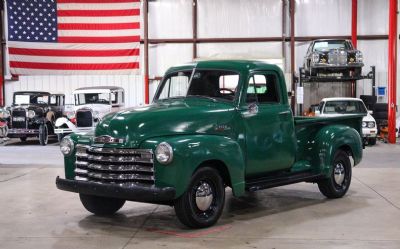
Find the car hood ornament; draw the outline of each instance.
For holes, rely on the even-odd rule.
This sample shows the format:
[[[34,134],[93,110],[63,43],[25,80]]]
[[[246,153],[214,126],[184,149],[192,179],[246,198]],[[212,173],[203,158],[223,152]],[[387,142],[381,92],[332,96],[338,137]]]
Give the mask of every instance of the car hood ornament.
[[[124,143],[124,139],[119,138],[115,138],[108,135],[104,135],[96,137],[95,136],[94,141],[95,143],[108,144],[113,144],[117,143],[118,144],[122,144]]]

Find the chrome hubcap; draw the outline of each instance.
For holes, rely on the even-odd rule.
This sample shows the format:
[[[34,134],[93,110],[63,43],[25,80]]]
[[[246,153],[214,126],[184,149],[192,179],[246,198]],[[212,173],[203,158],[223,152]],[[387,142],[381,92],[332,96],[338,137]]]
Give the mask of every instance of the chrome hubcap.
[[[337,185],[342,185],[343,182],[345,178],[345,169],[342,163],[340,163],[340,162],[336,164],[334,170],[334,178]]]
[[[212,203],[213,199],[213,195],[211,186],[207,183],[205,182],[201,182],[199,186],[197,187],[196,192],[196,204],[198,209],[202,211],[205,211],[209,209]]]

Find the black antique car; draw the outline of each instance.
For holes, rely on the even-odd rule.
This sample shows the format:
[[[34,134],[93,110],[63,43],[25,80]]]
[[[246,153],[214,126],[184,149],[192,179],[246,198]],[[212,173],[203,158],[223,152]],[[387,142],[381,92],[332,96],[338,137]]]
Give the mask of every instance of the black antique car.
[[[363,56],[362,52],[354,48],[354,47],[350,40],[342,40],[322,39],[312,41],[307,51],[304,61],[304,67],[306,75],[315,76],[321,73],[341,73],[345,77],[357,77],[361,76],[361,72],[363,65]]]
[[[9,129],[8,134],[8,138],[20,138],[21,141],[25,141],[29,137],[38,137],[41,145],[46,145],[48,141],[48,136],[54,134],[54,123],[57,118],[61,116],[63,111],[65,98],[64,94],[51,94],[48,92],[23,91],[19,92],[15,92],[13,98],[13,103],[9,110],[10,114],[8,122]]]

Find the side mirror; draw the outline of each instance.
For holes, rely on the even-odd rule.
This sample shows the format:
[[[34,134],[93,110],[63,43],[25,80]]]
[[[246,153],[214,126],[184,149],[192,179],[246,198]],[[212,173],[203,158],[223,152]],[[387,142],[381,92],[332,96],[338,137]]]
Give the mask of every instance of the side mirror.
[[[319,116],[321,114],[319,110],[315,110],[315,116]]]
[[[292,97],[292,92],[290,91],[291,92],[287,92],[289,98]]]

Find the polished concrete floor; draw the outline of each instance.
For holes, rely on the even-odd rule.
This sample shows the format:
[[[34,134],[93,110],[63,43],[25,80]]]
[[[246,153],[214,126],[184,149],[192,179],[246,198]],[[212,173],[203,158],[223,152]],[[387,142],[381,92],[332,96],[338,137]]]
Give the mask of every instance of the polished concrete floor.
[[[172,207],[135,203],[127,203],[116,216],[106,218],[93,216],[82,207],[77,194],[57,190],[54,183],[56,175],[63,175],[62,158],[56,142],[44,147],[39,146],[36,141],[19,142],[12,140],[0,146],[0,248],[137,248],[271,248],[294,248],[298,249],[323,248],[400,248],[400,144],[390,145],[381,143],[365,149],[363,162],[354,169],[351,187],[345,198],[334,200],[327,200],[320,194],[316,185],[304,183],[266,190],[254,193],[241,198],[233,198],[229,190],[226,199],[226,206],[220,222],[212,228],[200,230],[188,230],[177,221]]]

